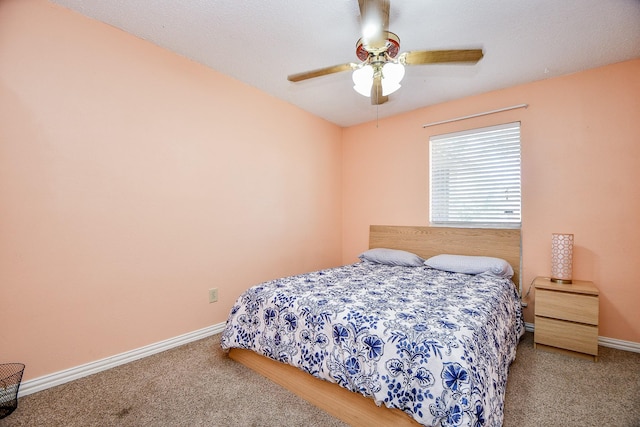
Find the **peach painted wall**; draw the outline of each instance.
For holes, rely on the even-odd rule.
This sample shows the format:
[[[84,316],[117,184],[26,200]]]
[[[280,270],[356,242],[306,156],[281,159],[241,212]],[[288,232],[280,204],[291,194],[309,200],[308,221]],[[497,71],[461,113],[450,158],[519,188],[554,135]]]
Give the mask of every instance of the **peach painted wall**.
[[[224,321],[236,294],[257,281],[353,261],[367,245],[368,224],[428,224],[427,142],[430,135],[518,120],[522,121],[523,161],[523,245],[525,290],[534,276],[548,274],[550,234],[558,230],[576,234],[575,277],[594,280],[601,290],[601,335],[640,343],[639,290],[633,279],[640,252],[640,171],[640,59],[418,110],[395,117],[343,130],[225,76],[116,30],[41,0],[5,0],[0,3],[0,297],[4,327],[0,335],[3,360],[27,362],[25,380],[86,363]],[[525,102],[530,108],[426,129],[421,124]],[[207,289],[219,287],[220,303],[207,303]],[[526,312],[527,321],[532,321],[532,306]]]
[[[418,110],[380,121],[378,126],[373,122],[345,129],[343,142],[343,263],[352,262],[360,251],[366,249],[368,226],[372,224],[428,225],[428,139],[433,135],[521,120],[523,215],[523,286],[526,290],[534,277],[549,275],[551,232],[575,233],[574,278],[595,281],[600,291],[600,336],[640,343],[640,287],[637,282],[640,253],[640,59],[510,88]],[[501,108],[522,103],[530,104],[528,108],[427,128],[423,124]],[[533,322],[533,290],[525,314],[526,321]]]
[[[342,129],[230,78],[110,27],[42,0],[3,0],[0,4],[0,292],[2,327],[0,334],[0,361],[23,361],[27,366],[25,380],[83,364],[223,322],[238,293],[259,281],[339,264],[341,260],[341,141]],[[219,287],[219,303],[208,304],[208,288]]]

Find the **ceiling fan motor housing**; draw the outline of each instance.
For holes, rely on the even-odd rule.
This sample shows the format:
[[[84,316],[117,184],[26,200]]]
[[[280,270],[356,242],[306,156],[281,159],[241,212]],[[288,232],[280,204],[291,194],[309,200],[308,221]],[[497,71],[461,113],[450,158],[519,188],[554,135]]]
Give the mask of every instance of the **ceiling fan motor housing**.
[[[362,61],[367,61],[367,60],[371,54],[376,55],[385,52],[391,58],[395,58],[398,54],[400,46],[400,40],[398,36],[394,33],[386,31],[386,40],[385,47],[378,49],[372,49],[365,45],[363,38],[359,39],[356,44],[356,56]]]

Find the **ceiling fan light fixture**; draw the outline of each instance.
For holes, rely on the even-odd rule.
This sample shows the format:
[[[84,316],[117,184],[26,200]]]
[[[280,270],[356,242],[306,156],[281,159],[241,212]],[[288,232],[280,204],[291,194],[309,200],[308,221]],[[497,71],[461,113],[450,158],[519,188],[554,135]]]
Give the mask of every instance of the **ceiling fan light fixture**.
[[[353,71],[352,77],[354,84],[354,90],[363,96],[370,97],[373,80],[374,71],[372,65],[366,65]]]
[[[400,83],[404,76],[405,72],[404,66],[400,63],[388,62],[382,67],[382,78],[381,85],[382,83],[383,96],[386,96],[396,91],[401,87]]]

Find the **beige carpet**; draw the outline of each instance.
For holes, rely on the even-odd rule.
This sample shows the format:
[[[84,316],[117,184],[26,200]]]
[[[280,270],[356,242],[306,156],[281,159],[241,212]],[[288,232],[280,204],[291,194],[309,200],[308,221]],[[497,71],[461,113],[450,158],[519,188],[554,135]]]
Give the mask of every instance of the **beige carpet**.
[[[297,426],[344,426],[344,424],[259,375],[228,359],[219,346],[219,336],[214,336],[66,384],[21,398],[17,411],[0,422],[0,426]],[[506,397],[504,426],[524,427],[553,426],[577,427],[602,426],[640,427],[640,354],[600,347],[600,359],[598,363],[533,349],[532,334],[527,333],[519,345],[517,359],[511,367]]]

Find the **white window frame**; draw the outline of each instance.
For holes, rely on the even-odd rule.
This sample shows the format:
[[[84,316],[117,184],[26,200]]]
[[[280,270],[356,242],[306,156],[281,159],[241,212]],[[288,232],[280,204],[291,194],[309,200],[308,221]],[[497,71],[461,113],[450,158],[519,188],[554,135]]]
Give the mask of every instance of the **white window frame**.
[[[434,226],[514,228],[521,227],[521,154],[520,121],[448,134],[432,136],[429,141],[429,223]]]

